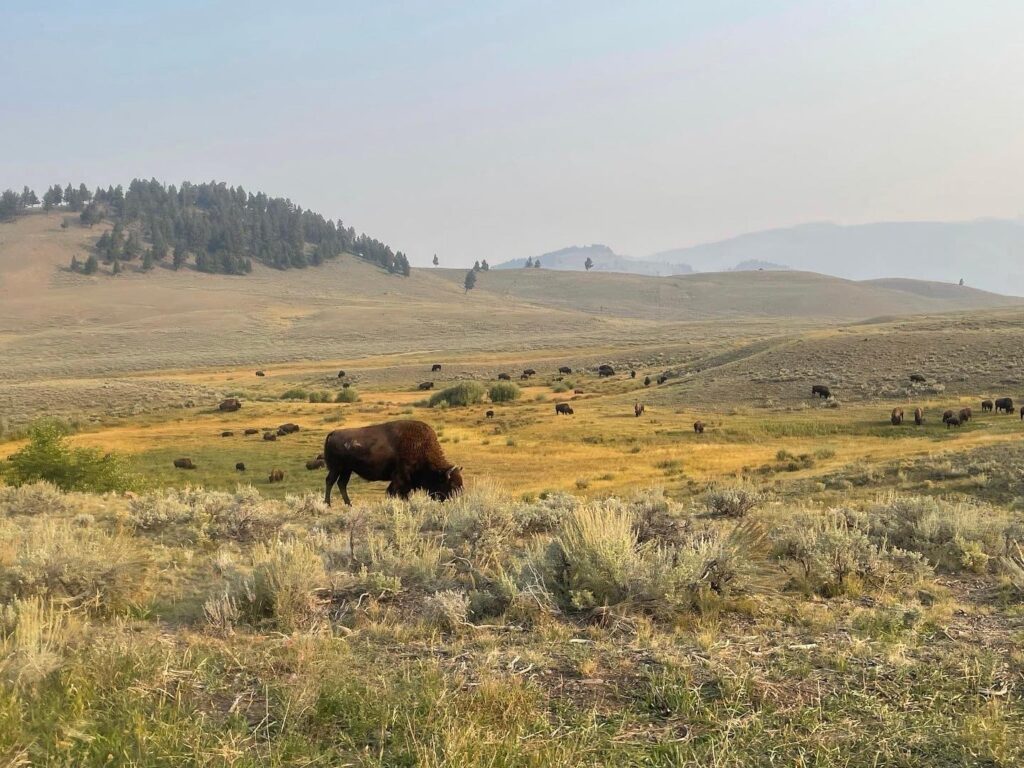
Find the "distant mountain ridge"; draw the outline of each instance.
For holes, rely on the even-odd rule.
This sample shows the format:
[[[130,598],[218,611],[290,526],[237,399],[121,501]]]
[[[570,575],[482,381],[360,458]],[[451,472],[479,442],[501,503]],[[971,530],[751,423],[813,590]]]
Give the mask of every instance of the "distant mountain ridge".
[[[660,252],[647,257],[647,262],[683,263],[699,272],[726,271],[746,262],[768,262],[785,265],[792,269],[812,271],[855,280],[906,278],[955,284],[962,278],[967,285],[994,292],[1024,295],[1024,221],[986,219],[957,222],[885,222],[856,225],[818,223],[754,232],[719,241]]]
[[[585,263],[589,257],[592,262],[592,272],[615,272],[656,276],[667,276],[691,273],[693,271],[687,264],[658,262],[630,258],[616,253],[607,245],[593,244],[588,246],[572,246],[542,254],[535,257],[515,259],[496,265],[493,269],[507,269],[524,268],[528,261],[539,259],[543,268],[564,271],[586,271]]]

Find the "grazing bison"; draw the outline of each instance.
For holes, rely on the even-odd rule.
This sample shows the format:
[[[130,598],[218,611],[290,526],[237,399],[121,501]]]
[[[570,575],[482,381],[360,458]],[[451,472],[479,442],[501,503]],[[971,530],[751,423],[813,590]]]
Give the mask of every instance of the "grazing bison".
[[[961,427],[962,421],[958,415],[954,414],[947,419],[944,419],[947,429],[951,427]]]
[[[1024,406],[1022,406],[1020,410],[1020,412],[1021,420],[1024,421]]]
[[[357,428],[333,430],[325,440],[324,454],[328,470],[326,481],[325,503],[330,506],[332,487],[337,484],[346,505],[352,504],[347,492],[347,484],[353,472],[368,481],[389,481],[387,495],[405,498],[414,490],[425,490],[433,499],[446,500],[461,492],[463,485],[461,469],[446,460],[434,430],[428,425],[419,421],[403,420]]]
[[[981,408],[982,412],[990,412],[994,410],[994,405],[992,400],[983,400],[981,404]]]
[[[431,368],[431,372],[438,372],[442,370],[442,368],[441,364],[433,364]]]
[[[645,409],[644,405],[637,402],[634,405],[634,413],[636,417],[640,417],[644,413]]]
[[[300,431],[300,427],[296,424],[292,423],[286,423],[281,425],[277,428],[277,432],[279,436],[283,436],[295,433]]]
[[[278,436],[277,432],[268,432],[263,433],[263,440],[268,441],[276,441]]]
[[[270,473],[268,478],[268,482],[273,483],[278,482],[282,482],[284,478],[284,472],[279,469],[273,469]]]
[[[572,408],[569,404],[565,403],[559,403],[555,405],[555,411],[556,415],[572,415],[574,412]]]
[[[254,374],[258,377],[264,377],[266,373],[262,370],[257,370]]]
[[[668,379],[668,376],[663,374],[657,378],[657,384],[660,385],[664,384]]]
[[[434,386],[434,382],[430,381],[426,381],[418,384],[418,390],[423,391],[431,390]]]
[[[536,375],[536,371],[535,370],[531,368],[526,368],[528,369],[524,369],[523,373],[526,377],[530,377]]]
[[[1014,412],[1014,404],[1012,398],[1006,397],[996,399],[994,405],[994,409],[997,414],[1001,412],[1009,414]]]
[[[347,382],[347,381],[342,384],[343,389],[347,389],[351,387],[351,386],[350,382]]]
[[[960,410],[959,415],[961,422],[965,423],[970,421],[973,416],[972,408],[966,407]]]
[[[562,374],[570,374],[573,372],[572,371],[571,367],[566,366],[563,366],[559,367],[558,372]]]
[[[500,380],[511,381],[511,375],[507,373],[499,373],[497,377],[499,381]]]
[[[339,370],[337,374],[337,378],[343,378],[346,376],[346,372],[343,370]]]
[[[584,394],[584,390],[580,389],[576,388],[578,389],[574,389],[574,394],[576,395],[580,395]]]
[[[904,419],[904,413],[903,409],[897,407],[892,410],[890,418],[892,425],[897,426],[902,424]]]
[[[188,469],[192,470],[196,469],[196,466],[190,458],[179,458],[172,461],[175,468],[182,469]]]
[[[241,407],[241,401],[237,398],[228,398],[221,402],[218,407],[220,411],[227,412],[233,412],[239,410]]]
[[[630,377],[631,379],[635,379],[637,375],[636,371],[634,370],[630,370]]]
[[[248,436],[251,435],[258,434],[260,430],[256,428],[248,428],[244,430],[244,435]]]
[[[651,380],[650,376],[645,376],[644,381],[644,386],[646,387],[650,386],[651,382]]]
[[[485,414],[486,418],[490,419],[494,418],[495,414],[494,410],[487,410]]]
[[[605,364],[598,367],[598,373],[599,377],[608,377],[613,376],[615,372],[614,368],[610,365]]]
[[[943,414],[942,419],[944,424],[948,419],[955,417],[954,411],[950,409],[951,410],[946,410]]]
[[[324,468],[326,465],[325,459],[319,457],[317,458],[306,462],[305,466],[308,471],[316,470]]]
[[[223,431],[220,436],[224,438],[231,437],[234,435],[233,431]]]
[[[242,462],[237,462],[235,466],[235,470],[241,472],[245,472],[246,470],[245,464]]]
[[[813,385],[811,391],[813,396],[817,396],[822,399],[828,399],[832,397],[832,394],[829,387],[824,385]]]
[[[530,376],[524,372],[520,377],[521,380],[529,380]]]
[[[923,425],[924,421],[924,413],[921,407],[917,407],[914,413],[914,417],[915,425],[919,426]]]
[[[910,381],[916,383],[925,383],[927,379],[924,375],[918,373],[910,374]]]
[[[694,423],[693,427],[695,433],[699,434],[703,434],[705,430],[705,424],[699,420]]]

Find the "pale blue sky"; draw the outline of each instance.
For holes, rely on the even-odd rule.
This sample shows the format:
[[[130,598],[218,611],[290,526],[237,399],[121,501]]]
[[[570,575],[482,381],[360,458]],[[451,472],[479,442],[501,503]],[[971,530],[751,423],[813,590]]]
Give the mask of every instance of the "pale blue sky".
[[[450,265],[530,255],[572,244],[602,242],[633,256],[763,228],[825,219],[841,222],[1019,216],[1024,212],[1024,2],[1005,0],[804,1],[752,2],[307,2],[296,4],[253,2],[0,2],[0,187],[86,181],[90,186],[152,176],[168,182],[217,179],[281,195],[378,236],[424,265],[435,251]]]

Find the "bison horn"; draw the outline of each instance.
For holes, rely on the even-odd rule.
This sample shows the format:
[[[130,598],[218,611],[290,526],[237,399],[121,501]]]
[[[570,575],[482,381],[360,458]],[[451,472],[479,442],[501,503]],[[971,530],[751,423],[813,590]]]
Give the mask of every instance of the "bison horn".
[[[446,471],[446,475],[449,479],[453,473],[457,471],[461,471],[462,468],[458,466],[452,466]]]

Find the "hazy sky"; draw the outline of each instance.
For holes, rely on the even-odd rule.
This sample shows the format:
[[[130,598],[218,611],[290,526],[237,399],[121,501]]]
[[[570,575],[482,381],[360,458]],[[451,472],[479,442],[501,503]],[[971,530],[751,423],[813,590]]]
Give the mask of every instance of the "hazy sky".
[[[435,251],[449,265],[532,255],[571,244],[602,242],[633,256],[759,229],[805,222],[1016,217],[1024,214],[1024,2],[1013,0],[616,2],[273,2],[0,2],[0,188],[83,180],[91,186],[153,176],[167,182],[217,179],[283,196],[377,236],[424,265]]]

